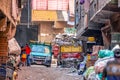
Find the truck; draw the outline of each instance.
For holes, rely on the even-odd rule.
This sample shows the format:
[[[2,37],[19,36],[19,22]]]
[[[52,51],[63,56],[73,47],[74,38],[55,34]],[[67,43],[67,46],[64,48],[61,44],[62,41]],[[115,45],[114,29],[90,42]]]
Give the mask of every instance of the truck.
[[[67,68],[72,67],[78,68],[77,67],[77,66],[79,63],[79,61],[80,63],[83,58],[81,54],[82,54],[82,48],[79,44],[79,46],[69,45],[60,45],[60,51],[58,55],[58,66],[61,65],[63,67],[69,67]]]
[[[46,43],[36,42],[32,42],[30,43],[31,51],[30,56],[31,64],[41,64],[46,66],[49,67],[51,66],[52,53],[51,48],[51,44],[49,43],[50,44]]]

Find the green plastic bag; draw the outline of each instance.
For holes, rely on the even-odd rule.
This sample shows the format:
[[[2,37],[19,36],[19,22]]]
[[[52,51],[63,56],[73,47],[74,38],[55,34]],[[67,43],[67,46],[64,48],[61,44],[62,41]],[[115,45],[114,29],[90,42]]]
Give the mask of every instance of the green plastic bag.
[[[98,53],[98,57],[101,58],[109,57],[113,57],[114,55],[113,51],[109,50],[100,50]]]
[[[87,78],[88,77],[90,73],[94,72],[94,66],[92,66],[88,68],[87,69],[84,74],[85,77]]]

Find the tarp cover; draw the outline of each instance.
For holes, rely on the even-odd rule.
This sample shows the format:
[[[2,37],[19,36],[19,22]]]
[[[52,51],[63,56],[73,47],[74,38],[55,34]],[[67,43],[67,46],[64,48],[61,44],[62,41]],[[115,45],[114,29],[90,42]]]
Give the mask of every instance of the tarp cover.
[[[19,55],[21,53],[21,49],[18,43],[15,38],[13,38],[8,41],[9,54],[14,54]]]

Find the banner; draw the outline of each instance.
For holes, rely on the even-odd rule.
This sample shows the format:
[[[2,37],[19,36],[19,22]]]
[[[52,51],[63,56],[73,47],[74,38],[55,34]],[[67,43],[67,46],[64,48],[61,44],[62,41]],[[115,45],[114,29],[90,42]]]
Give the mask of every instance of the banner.
[[[32,10],[32,21],[56,21],[57,19],[57,12],[55,11],[50,11],[36,10]]]

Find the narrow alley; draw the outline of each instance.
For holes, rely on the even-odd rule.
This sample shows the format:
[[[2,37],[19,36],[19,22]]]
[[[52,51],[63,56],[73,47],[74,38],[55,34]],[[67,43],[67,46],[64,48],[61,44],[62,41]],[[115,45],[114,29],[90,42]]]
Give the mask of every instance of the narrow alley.
[[[0,0],[0,80],[120,80],[120,0]]]
[[[82,80],[82,77],[78,75],[77,76],[77,72],[74,72],[73,74],[72,69],[66,68],[59,68],[53,67],[47,68],[44,66],[36,65],[34,65],[30,67],[23,67],[22,70],[17,73],[21,75],[17,76],[19,77],[18,80]]]

